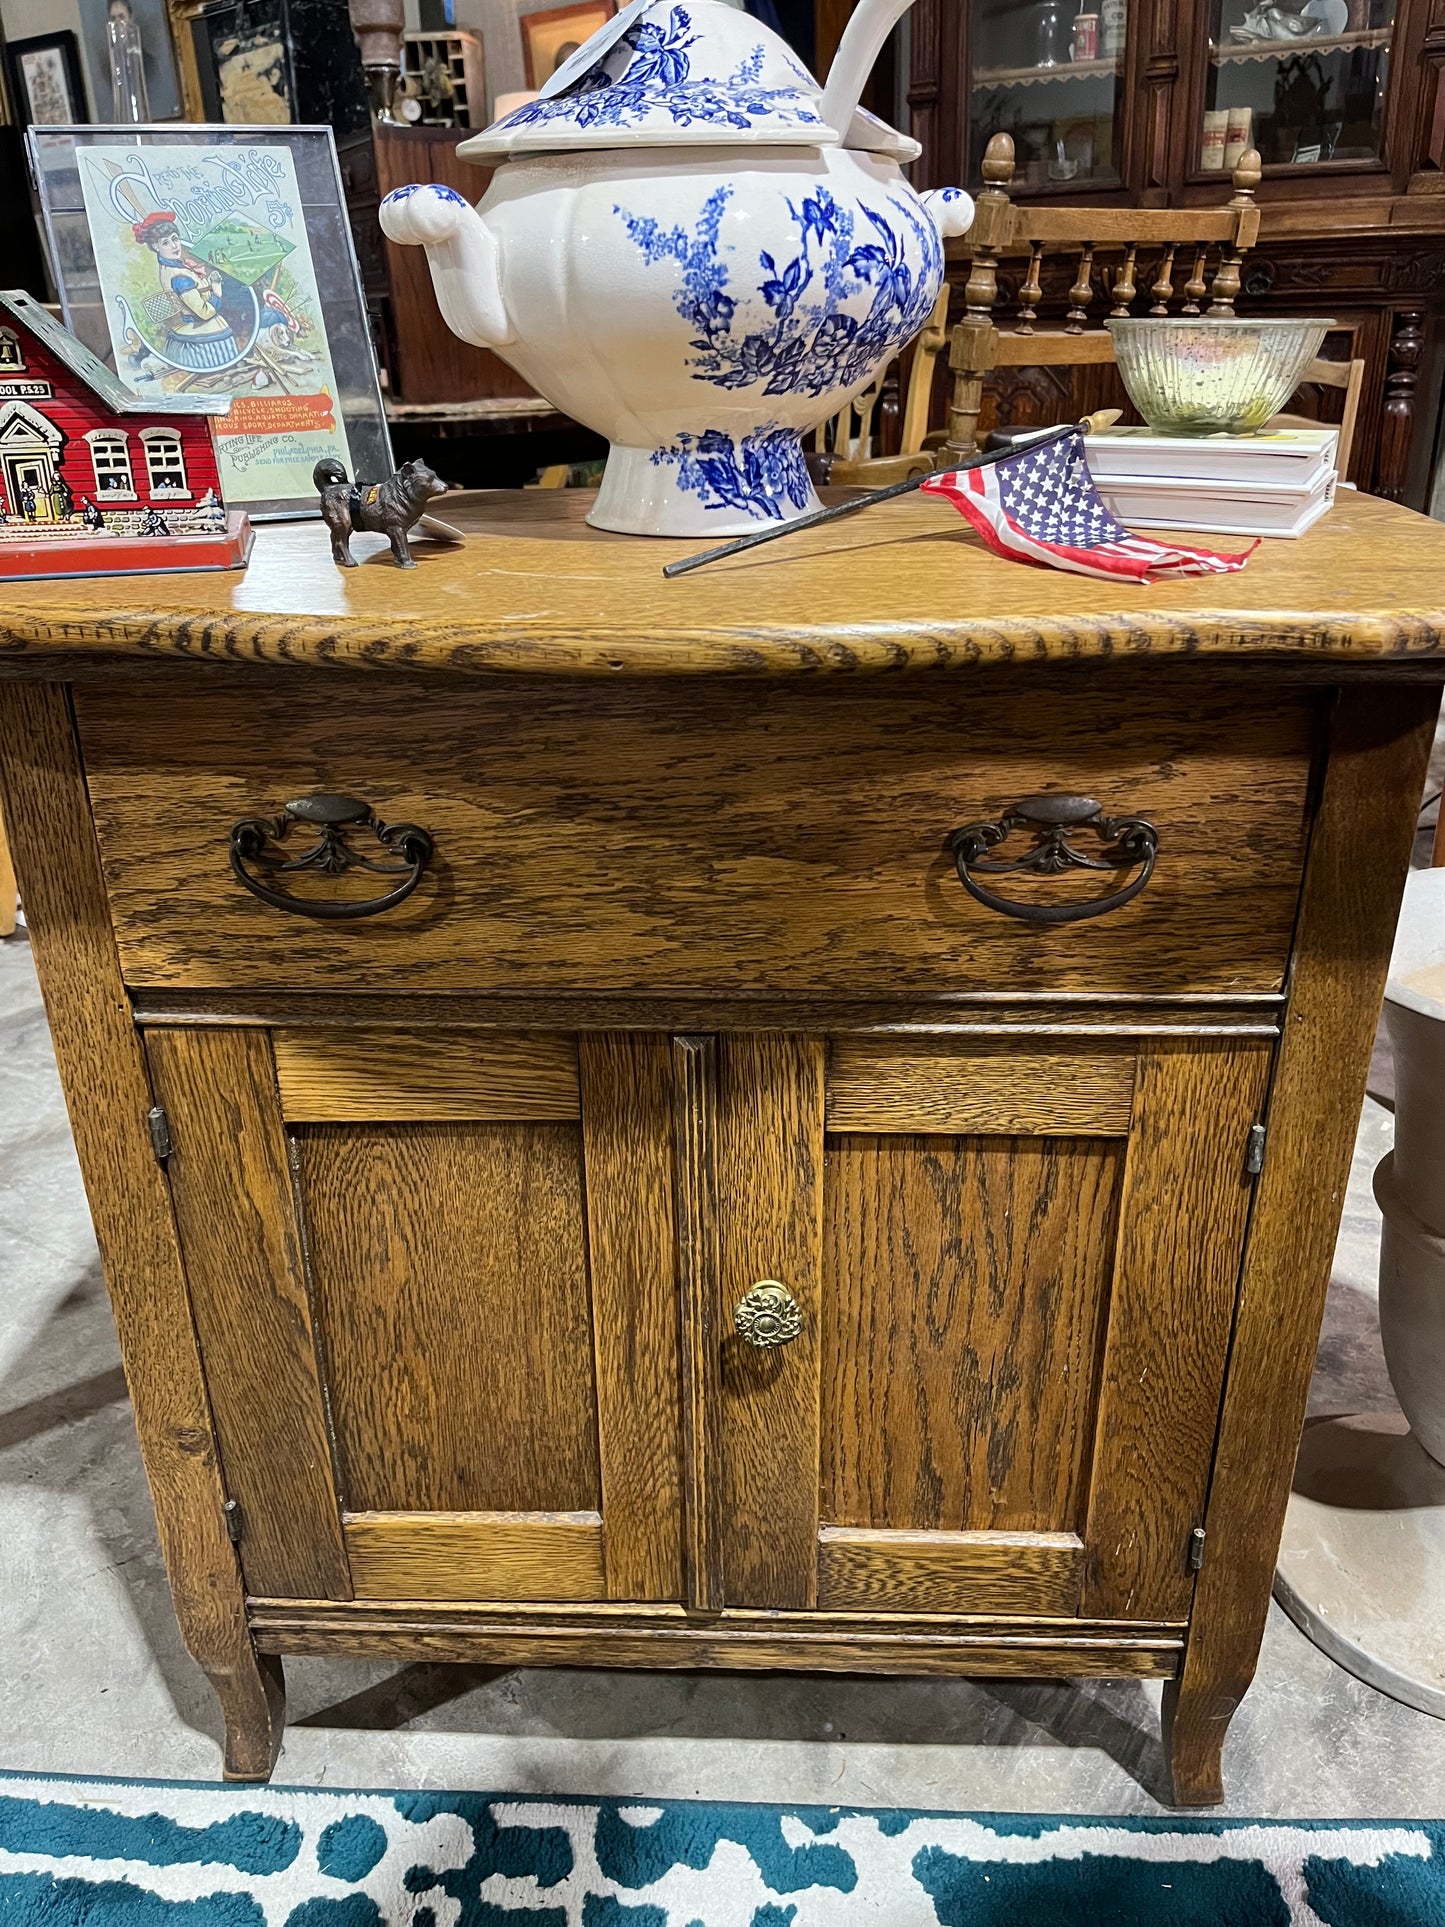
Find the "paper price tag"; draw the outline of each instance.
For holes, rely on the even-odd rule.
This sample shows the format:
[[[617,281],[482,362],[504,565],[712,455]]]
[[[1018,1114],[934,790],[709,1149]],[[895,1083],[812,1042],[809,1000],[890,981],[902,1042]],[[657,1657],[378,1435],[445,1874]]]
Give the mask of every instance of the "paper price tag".
[[[600,29],[555,70],[538,91],[541,98],[548,99],[564,94],[619,41],[628,29],[652,5],[652,0],[631,0],[629,4]]]

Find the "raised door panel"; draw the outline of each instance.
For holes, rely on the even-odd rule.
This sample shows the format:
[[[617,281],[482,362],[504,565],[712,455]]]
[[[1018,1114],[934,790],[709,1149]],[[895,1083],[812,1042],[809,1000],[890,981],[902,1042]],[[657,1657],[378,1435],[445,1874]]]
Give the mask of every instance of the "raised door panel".
[[[1021,1038],[993,1043],[927,1038],[836,1041],[822,1073],[792,1039],[729,1040],[724,1063],[755,1079],[750,1099],[721,1076],[723,1452],[729,1470],[724,1592],[728,1605],[1179,1620],[1188,1615],[1190,1534],[1202,1513],[1248,1198],[1246,1139],[1263,1101],[1269,1046],[1260,1040]],[[785,1282],[803,1314],[796,1340],[755,1352],[730,1328],[731,1299],[759,1274]]]
[[[600,1512],[600,1495],[578,1125],[451,1124],[309,1125],[295,1132],[299,1187],[343,1489],[350,1512]]]
[[[180,1145],[205,1139],[235,1110],[236,1037],[245,1036],[253,1097],[281,1182],[251,1208],[277,1251],[304,1255],[304,1281],[243,1356],[233,1331],[202,1310],[224,1287],[224,1241],[182,1228],[212,1381],[245,1381],[247,1464],[268,1467],[267,1429],[331,1443],[302,1506],[278,1511],[274,1468],[244,1497],[242,1556],[253,1592],[412,1599],[667,1599],[681,1596],[679,1428],[669,1063],[665,1039],[571,1038],[454,1033],[284,1031],[156,1035],[151,1052],[160,1064],[179,1048],[212,1074],[176,1133]],[[332,1548],[340,1569],[316,1576],[255,1558],[268,1536]],[[190,1164],[182,1152],[171,1175],[186,1219]],[[229,1482],[237,1424],[217,1408]],[[243,1213],[227,1196],[228,1172],[211,1169],[226,1217]]]
[[[831,1137],[826,1158],[824,1272],[831,1290],[824,1324],[822,1514],[833,1526],[908,1531],[1072,1529],[1087,1481],[1088,1450],[1118,1205],[1123,1144],[1106,1139],[846,1134]]]

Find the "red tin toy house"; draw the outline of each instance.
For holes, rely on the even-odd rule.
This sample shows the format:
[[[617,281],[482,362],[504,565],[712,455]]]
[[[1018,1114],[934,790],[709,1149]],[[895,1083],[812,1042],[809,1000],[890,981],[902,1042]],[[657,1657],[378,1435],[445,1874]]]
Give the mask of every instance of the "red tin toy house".
[[[224,508],[209,418],[229,410],[230,397],[207,395],[142,400],[133,395],[110,370],[27,293],[0,291],[0,576],[11,578],[233,568],[245,565],[253,535],[245,514]]]

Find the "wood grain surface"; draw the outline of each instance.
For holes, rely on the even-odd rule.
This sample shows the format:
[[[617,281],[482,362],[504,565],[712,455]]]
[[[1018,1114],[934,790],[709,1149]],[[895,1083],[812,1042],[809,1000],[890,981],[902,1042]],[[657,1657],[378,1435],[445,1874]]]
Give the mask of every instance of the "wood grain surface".
[[[554,1665],[664,1669],[789,1670],[910,1676],[1095,1677],[1172,1678],[1180,1665],[1181,1634],[1066,1629],[1057,1624],[964,1631],[968,1623],[936,1617],[929,1626],[900,1631],[871,1615],[847,1625],[778,1626],[776,1614],[750,1622],[729,1615],[718,1621],[632,1624],[625,1621],[588,1625],[539,1609],[514,1623],[441,1605],[298,1608],[289,1604],[253,1606],[257,1643],[266,1652],[479,1663],[507,1667]]]
[[[165,1109],[174,1146],[168,1166],[195,1319],[206,1363],[228,1492],[241,1508],[242,1564],[249,1590],[300,1596],[351,1596],[288,1155],[269,1041],[264,1031],[163,1032],[148,1040],[147,1053],[158,1099]]]
[[[680,1308],[682,1416],[685,1474],[683,1523],[685,1580],[689,1607],[699,1612],[719,1612],[724,1604],[722,1413],[720,1358],[724,1313],[719,1301],[720,1250],[717,1038],[708,1035],[678,1036],[672,1042],[677,1260]]]
[[[820,993],[956,991],[1271,992],[1279,989],[1295,916],[1320,703],[1313,692],[1241,692],[1099,676],[1063,687],[1057,674],[1023,672],[982,686],[686,685],[454,689],[444,704],[418,702],[416,682],[359,683],[339,705],[326,689],[270,679],[264,691],[198,677],[162,700],[143,690],[77,691],[78,717],[124,971],[132,985],[421,991],[666,990]],[[1039,927],[987,910],[966,895],[944,843],[952,830],[1051,788],[1088,792],[1110,812],[1143,814],[1158,827],[1162,852],[1149,887],[1124,909],[1064,928]],[[262,905],[230,875],[226,844],[233,822],[321,789],[355,792],[390,821],[417,821],[436,836],[436,857],[420,889],[394,912],[324,924]],[[1007,882],[1019,899],[1058,902],[1113,890],[1116,879],[1078,872]]]
[[[363,1121],[577,1121],[580,1115],[576,1044],[570,1036],[484,1036],[381,1028],[366,1030],[284,1029],[274,1035],[275,1069],[283,1113],[288,1122]]]
[[[799,1032],[904,1037],[919,1030],[960,1040],[1055,1037],[1065,1040],[1204,1034],[1275,1037],[1284,1000],[1283,992],[1114,994],[1085,991],[953,992],[896,994],[882,997],[681,993],[424,993],[393,989],[376,993],[137,989],[130,998],[138,1022],[147,1027],[246,1025],[374,1029],[380,1024],[411,1028],[514,1032],[519,1025],[568,1031],[640,1031],[685,1035],[732,1029],[791,1029]]]
[[[346,1511],[597,1511],[600,1506],[596,1401],[586,1260],[580,1130],[565,1125],[393,1124],[385,1127],[315,1126],[298,1129],[300,1190]]]
[[[418,570],[403,577],[378,553],[350,572],[333,567],[324,530],[314,523],[261,527],[247,572],[7,584],[0,673],[119,654],[138,659],[505,674],[616,677],[695,674],[840,675],[1037,661],[1212,656],[1308,672],[1360,664],[1377,674],[1438,676],[1445,625],[1445,528],[1393,503],[1345,492],[1322,522],[1297,541],[1265,541],[1240,573],[1142,585],[1105,583],[993,557],[948,504],[915,495],[668,583],[661,565],[702,545],[610,535],[585,527],[586,492],[548,489],[447,498],[446,518],[470,531],[464,548],[417,543]]]
[[[766,1609],[726,1607],[706,1632],[732,1627],[743,1632],[769,1631],[784,1637],[820,1633],[830,1638],[879,1627],[900,1635],[932,1634],[944,1627],[957,1634],[994,1640],[1068,1637],[1179,1644],[1186,1629],[1185,1622],[1101,1620],[1075,1614],[986,1612],[952,1615],[871,1608],[863,1611]],[[684,1602],[548,1602],[542,1615],[526,1602],[477,1601],[418,1604],[414,1610],[404,1602],[271,1600],[250,1595],[246,1610],[259,1622],[294,1624],[316,1616],[329,1625],[394,1623],[435,1624],[439,1619],[517,1631],[544,1622],[586,1631],[617,1627],[664,1629],[697,1625],[697,1617]]]
[[[1083,1545],[1073,1533],[983,1532],[872,1532],[826,1527],[819,1534],[818,1604],[821,1609],[898,1611],[910,1609],[953,1614],[981,1613],[990,1611],[1068,1615],[1077,1609],[1083,1569]]]
[[[1219,1764],[1228,1723],[1253,1675],[1266,1614],[1376,1024],[1435,723],[1439,691],[1343,691],[1303,891],[1295,975],[1270,1096],[1268,1140],[1248,1235],[1206,1519],[1206,1551],[1195,1594],[1188,1658],[1176,1694],[1166,1695],[1165,1718],[1176,1800],[1208,1804],[1223,1798]]]
[[[345,1541],[359,1598],[415,1600],[595,1600],[606,1596],[602,1521],[596,1512],[561,1514],[480,1512],[396,1513],[372,1512],[346,1515]]]
[[[280,1746],[285,1707],[279,1665],[256,1656],[245,1622],[242,1575],[223,1512],[226,1497],[169,1191],[145,1122],[153,1099],[145,1060],[123,990],[66,691],[55,684],[0,685],[0,789],[63,1087],[120,1342],[167,1574],[184,1642],[210,1679],[225,1712],[225,1771],[235,1778],[266,1778]]]
[[[1190,1532],[1201,1523],[1251,1188],[1245,1165],[1248,1130],[1262,1113],[1270,1053],[1264,1044],[1199,1039],[1142,1051],[1120,1203],[1119,1233],[1101,1385],[1086,1537],[1088,1560],[1082,1610],[1095,1615],[1174,1619],[1188,1613],[1194,1583],[1188,1560]]]
[[[678,1600],[683,1597],[682,1376],[674,1185],[672,1051],[667,1038],[605,1033],[581,1039],[579,1050],[583,1095],[583,1138],[603,1514],[606,1530],[606,1580],[609,1597],[630,1600]]]
[[[1133,1096],[1135,1044],[1125,1039],[1112,1049],[1101,1044],[1072,1050],[1019,1049],[1017,1042],[954,1042],[913,1038],[835,1040],[829,1054],[826,1117],[828,1131],[881,1133],[1123,1135],[1129,1130]]]
[[[824,1055],[821,1041],[775,1034],[725,1038],[719,1043],[718,1174],[720,1257],[716,1316],[721,1356],[720,1436],[724,1583],[728,1604],[784,1608],[813,1606],[817,1597],[819,1382],[824,1307],[821,1272]],[[733,1309],[762,1281],[779,1281],[792,1295],[802,1312],[802,1329],[790,1342],[764,1351],[747,1344],[734,1329]]]
[[[17,915],[17,885],[2,813],[0,813],[0,937],[9,936],[16,929]]]
[[[1111,1269],[1122,1147],[1106,1140],[839,1135],[828,1138],[824,1185],[821,1513],[827,1525],[921,1531],[1074,1531],[1079,1521],[1087,1474],[1100,1341]]]

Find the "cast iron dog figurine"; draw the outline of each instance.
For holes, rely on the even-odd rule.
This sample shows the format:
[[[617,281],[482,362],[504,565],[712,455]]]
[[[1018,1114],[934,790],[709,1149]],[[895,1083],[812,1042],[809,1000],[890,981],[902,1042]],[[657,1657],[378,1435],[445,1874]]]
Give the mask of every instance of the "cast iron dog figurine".
[[[330,531],[333,559],[338,566],[357,566],[348,543],[353,532],[384,533],[389,539],[395,564],[402,567],[416,567],[408,546],[408,531],[425,514],[428,502],[445,493],[448,486],[421,460],[411,460],[384,481],[366,486],[349,483],[344,466],[333,457],[320,460],[313,471],[313,482],[320,494],[321,514]]]

